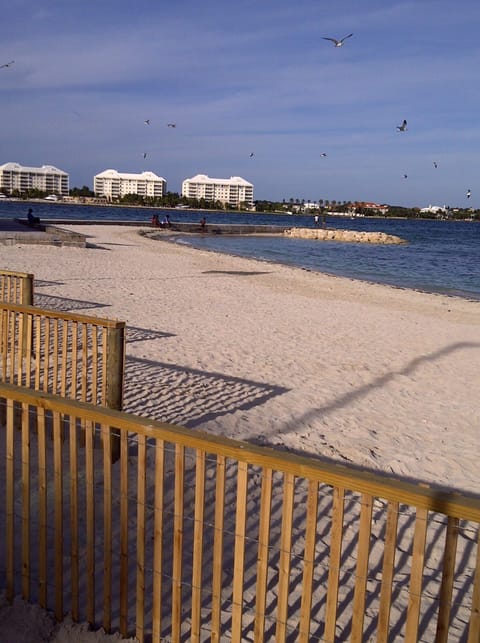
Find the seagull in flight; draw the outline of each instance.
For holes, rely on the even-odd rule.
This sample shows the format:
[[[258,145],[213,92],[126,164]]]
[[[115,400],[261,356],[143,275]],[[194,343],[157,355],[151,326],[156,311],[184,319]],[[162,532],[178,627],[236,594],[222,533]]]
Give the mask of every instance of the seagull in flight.
[[[13,60],[11,61],[7,62],[9,63],[5,63],[1,65],[0,64],[0,68],[7,68],[11,66],[15,61]]]
[[[327,153],[323,152],[319,155],[322,157],[326,157],[327,155]]]
[[[434,160],[433,164],[436,169],[438,167],[438,163],[435,161]]]
[[[147,154],[145,151],[143,154],[143,158],[146,159],[147,155]]]
[[[400,126],[397,126],[397,130],[402,132],[407,131],[407,120],[406,122],[405,118]]]
[[[405,173],[403,176],[404,179],[407,179],[408,177],[407,173],[406,175]]]
[[[251,159],[254,155],[254,154],[252,151],[249,156]]]
[[[351,33],[339,40],[338,40],[334,38],[327,37],[323,37],[323,39],[333,42],[335,47],[339,47],[343,46],[345,40],[350,37],[353,36],[353,33]]]
[[[146,119],[145,121],[144,119],[144,123],[147,125],[150,125],[150,119]]]
[[[468,189],[466,195],[468,200],[471,196],[471,191],[472,190]]]
[[[168,127],[172,128],[176,128],[176,123],[168,123],[167,126]]]

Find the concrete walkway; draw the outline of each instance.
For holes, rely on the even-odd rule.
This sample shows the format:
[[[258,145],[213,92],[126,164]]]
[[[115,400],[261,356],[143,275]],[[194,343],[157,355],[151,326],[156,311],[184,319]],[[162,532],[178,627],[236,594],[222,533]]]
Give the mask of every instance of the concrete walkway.
[[[83,248],[86,244],[86,236],[68,231],[49,224],[40,224],[37,226],[30,226],[17,219],[4,219],[0,218],[0,245],[11,245],[32,244],[81,246]]]

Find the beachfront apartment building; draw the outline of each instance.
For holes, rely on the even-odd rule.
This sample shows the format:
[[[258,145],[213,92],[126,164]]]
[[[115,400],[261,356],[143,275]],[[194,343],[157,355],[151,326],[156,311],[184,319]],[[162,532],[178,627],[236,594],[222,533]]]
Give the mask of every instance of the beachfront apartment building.
[[[94,176],[94,191],[96,196],[105,198],[110,201],[117,199],[128,194],[135,194],[144,197],[162,197],[166,192],[167,184],[165,179],[150,171],[145,171],[139,174],[131,173],[122,173],[112,169],[108,169]]]
[[[23,193],[34,189],[52,194],[63,195],[69,195],[69,174],[53,166],[47,165],[36,167],[23,166],[15,162],[8,162],[0,166],[0,189],[10,194],[16,191]]]
[[[182,184],[182,195],[183,197],[214,202],[219,201],[225,205],[229,205],[233,207],[238,207],[241,203],[245,203],[249,205],[253,204],[253,194],[254,186],[241,177],[234,176],[229,179],[211,178],[207,175],[199,174],[191,178],[184,180]]]

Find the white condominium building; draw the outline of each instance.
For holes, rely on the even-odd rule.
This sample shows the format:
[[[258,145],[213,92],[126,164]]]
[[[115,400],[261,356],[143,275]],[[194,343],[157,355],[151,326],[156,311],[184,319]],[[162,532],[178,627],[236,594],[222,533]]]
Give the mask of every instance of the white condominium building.
[[[228,179],[211,178],[206,175],[199,174],[189,179],[185,179],[182,184],[182,196],[187,198],[204,199],[211,202],[219,201],[230,206],[237,207],[242,202],[250,204],[253,203],[253,192],[254,186],[241,177],[235,176]]]
[[[96,196],[103,196],[111,200],[130,194],[135,194],[147,197],[161,197],[165,194],[167,185],[165,179],[149,171],[145,171],[140,174],[128,173],[121,173],[113,169],[108,169],[94,176],[94,191]]]
[[[0,188],[10,193],[17,191],[21,193],[34,189],[50,193],[65,195],[69,195],[69,175],[65,172],[53,166],[45,165],[41,167],[33,167],[21,166],[19,163],[9,162],[0,166]]]

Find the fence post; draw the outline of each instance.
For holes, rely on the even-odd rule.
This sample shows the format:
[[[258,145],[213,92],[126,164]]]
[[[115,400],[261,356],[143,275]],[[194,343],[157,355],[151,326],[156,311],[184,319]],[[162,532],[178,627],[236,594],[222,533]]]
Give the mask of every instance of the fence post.
[[[107,328],[107,340],[106,345],[107,357],[106,388],[106,396],[105,405],[109,408],[118,410],[122,410],[125,361],[125,322],[120,322],[114,327]],[[111,454],[112,462],[118,461],[120,455],[120,436],[118,431],[112,430],[111,449]]]
[[[33,288],[34,274],[28,273],[22,281],[23,284],[22,289],[21,304],[28,306],[33,306]]]
[[[34,293],[33,288],[34,274],[28,273],[22,278],[21,299],[21,305],[26,306],[33,306]],[[29,346],[28,337],[28,323],[26,323],[27,317],[26,314],[24,317],[22,353],[23,357],[25,358],[29,357],[27,346]],[[33,328],[32,326],[31,335],[32,341],[30,345],[33,345]]]

